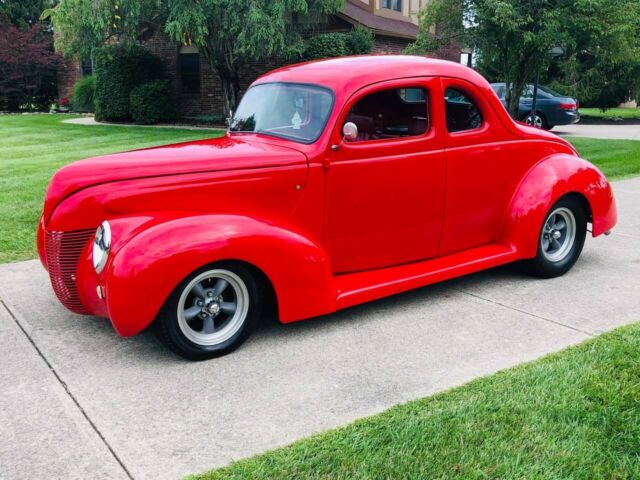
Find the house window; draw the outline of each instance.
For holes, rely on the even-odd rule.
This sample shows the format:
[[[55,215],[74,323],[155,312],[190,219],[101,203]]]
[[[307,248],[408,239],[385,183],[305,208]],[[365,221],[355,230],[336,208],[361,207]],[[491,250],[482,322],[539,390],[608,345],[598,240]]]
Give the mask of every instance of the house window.
[[[179,56],[179,68],[180,76],[181,92],[187,94],[196,94],[200,93],[200,55],[196,47],[190,46],[183,46],[180,51]]]
[[[382,8],[384,8],[400,12],[402,11],[402,0],[382,0]]]
[[[81,62],[81,73],[82,77],[89,76],[93,74],[93,63],[91,59],[90,58],[88,59],[83,59]]]

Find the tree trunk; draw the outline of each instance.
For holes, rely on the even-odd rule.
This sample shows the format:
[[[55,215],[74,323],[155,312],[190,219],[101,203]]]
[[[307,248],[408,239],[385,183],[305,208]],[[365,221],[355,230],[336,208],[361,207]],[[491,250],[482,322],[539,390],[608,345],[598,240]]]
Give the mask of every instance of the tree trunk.
[[[522,86],[517,86],[511,83],[510,90],[509,100],[508,107],[508,112],[514,119],[518,119],[519,110],[520,98],[522,91]]]
[[[241,67],[238,63],[234,61],[234,56],[224,49],[206,46],[201,49],[206,58],[211,69],[216,71],[220,79],[223,98],[224,117],[229,117],[236,109],[240,100],[240,86],[239,71]]]
[[[240,86],[239,77],[236,72],[230,72],[225,69],[217,68],[216,71],[217,71],[221,81],[221,85],[223,96],[224,116],[230,116],[236,109],[240,100]]]

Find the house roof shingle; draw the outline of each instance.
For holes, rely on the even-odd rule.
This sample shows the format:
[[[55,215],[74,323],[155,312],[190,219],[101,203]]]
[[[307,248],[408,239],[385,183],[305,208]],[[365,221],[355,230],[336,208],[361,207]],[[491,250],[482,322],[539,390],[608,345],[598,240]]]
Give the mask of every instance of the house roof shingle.
[[[359,24],[368,28],[377,34],[410,39],[415,39],[418,32],[418,27],[409,20],[405,21],[388,18],[376,15],[369,11],[347,0],[344,7],[338,16],[351,23]]]

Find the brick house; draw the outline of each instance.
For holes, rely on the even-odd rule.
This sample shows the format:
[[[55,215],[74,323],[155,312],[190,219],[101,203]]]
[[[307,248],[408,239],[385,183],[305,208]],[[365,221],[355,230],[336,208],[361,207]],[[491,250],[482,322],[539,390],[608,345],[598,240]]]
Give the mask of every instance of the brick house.
[[[150,51],[161,57],[165,65],[167,78],[171,81],[174,89],[180,116],[184,118],[203,116],[223,116],[222,92],[217,74],[210,69],[205,59],[199,53],[197,47],[183,45],[170,39],[161,31],[147,33],[141,42]],[[418,32],[417,21],[417,12],[430,0],[347,0],[342,10],[335,15],[328,16],[319,24],[314,27],[314,33],[349,31],[356,26],[362,26],[371,30],[374,35],[374,54],[400,54],[410,42],[414,41]],[[75,82],[81,77],[92,73],[91,61],[68,60],[58,72],[59,97],[69,96]],[[241,73],[241,89],[246,89],[260,74],[280,66],[276,61],[268,63],[251,64]],[[454,61],[460,61],[460,49],[455,46],[433,53],[434,57],[443,58]]]

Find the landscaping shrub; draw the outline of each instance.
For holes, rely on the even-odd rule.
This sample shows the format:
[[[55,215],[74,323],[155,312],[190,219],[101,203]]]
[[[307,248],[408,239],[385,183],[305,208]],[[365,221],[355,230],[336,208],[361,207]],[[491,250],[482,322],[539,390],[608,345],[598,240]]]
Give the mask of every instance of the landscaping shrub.
[[[224,126],[227,120],[224,115],[202,115],[198,116],[181,118],[188,123],[208,125],[217,126]]]
[[[100,48],[95,51],[95,72],[96,76],[95,113],[96,120],[121,121],[131,119],[130,108],[130,94],[135,87],[162,78],[163,70],[161,59],[139,46],[127,46],[117,45]]]
[[[173,104],[171,88],[168,82],[163,80],[157,80],[139,86],[133,89],[130,94],[130,112],[134,121],[139,124],[152,124],[164,121],[172,120],[175,116],[175,108]]]
[[[347,51],[349,55],[355,55],[368,54],[372,52],[374,45],[374,38],[371,31],[362,27],[357,27],[353,30],[345,34],[345,43]]]
[[[83,78],[76,82],[73,89],[73,96],[71,101],[73,110],[80,112],[88,112],[93,113],[95,109],[95,100],[96,80],[95,76],[91,75]]]
[[[369,54],[373,49],[374,43],[373,34],[369,30],[362,27],[358,27],[351,31],[346,33],[340,33],[336,32],[317,35],[308,40],[303,56],[304,60],[310,60],[343,56],[350,55]]]
[[[308,40],[304,55],[304,59],[309,60],[343,56],[347,54],[345,35],[341,33],[325,33],[313,37]]]

